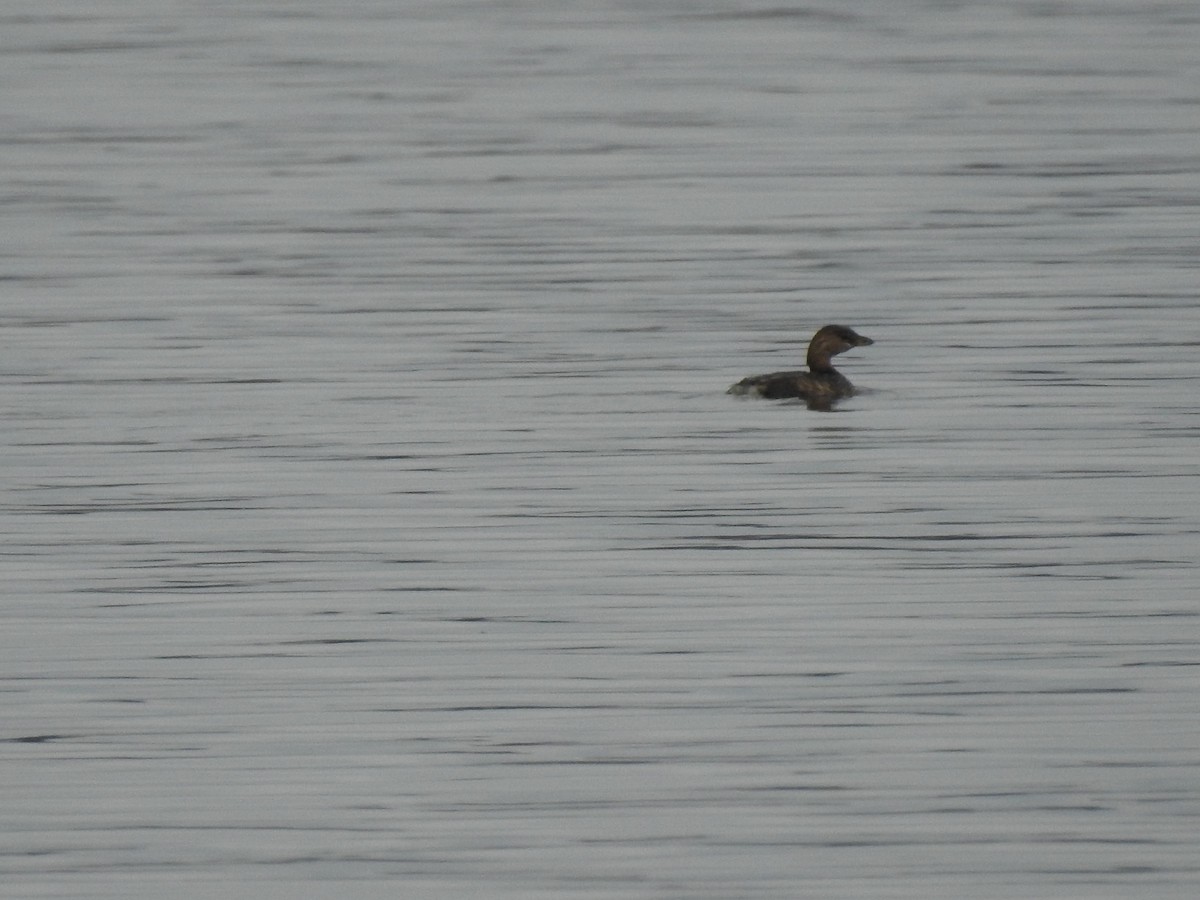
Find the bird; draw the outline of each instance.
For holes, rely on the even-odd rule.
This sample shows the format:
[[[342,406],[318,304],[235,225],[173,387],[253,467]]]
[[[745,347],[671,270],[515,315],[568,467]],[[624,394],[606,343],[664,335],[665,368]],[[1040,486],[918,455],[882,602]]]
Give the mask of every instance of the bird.
[[[746,377],[728,388],[728,394],[756,396],[768,399],[784,399],[797,398],[805,401],[810,409],[829,410],[836,401],[855,395],[857,391],[853,384],[831,365],[832,357],[856,347],[873,345],[874,341],[843,325],[825,325],[815,333],[808,347],[807,358],[808,371],[787,371]]]

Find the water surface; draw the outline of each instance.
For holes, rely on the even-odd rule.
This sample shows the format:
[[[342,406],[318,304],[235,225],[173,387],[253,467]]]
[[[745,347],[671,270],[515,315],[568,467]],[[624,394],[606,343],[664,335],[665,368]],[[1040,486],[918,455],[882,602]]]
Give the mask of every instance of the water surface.
[[[210,4],[200,11],[115,2],[0,16],[4,187],[1,400],[4,416],[3,576],[0,897],[274,896],[682,898],[1189,897],[1200,879],[1200,623],[1197,619],[1197,207],[1200,202],[1200,15],[1190,3],[595,3],[350,3]],[[830,414],[723,394],[742,375],[796,366],[814,329],[834,320],[876,339],[840,359],[863,393]]]

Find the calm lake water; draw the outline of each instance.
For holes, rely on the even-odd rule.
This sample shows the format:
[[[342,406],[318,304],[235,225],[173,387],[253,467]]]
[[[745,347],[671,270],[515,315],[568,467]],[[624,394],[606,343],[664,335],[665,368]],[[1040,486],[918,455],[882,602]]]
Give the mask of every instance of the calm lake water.
[[[3,182],[0,401],[4,416],[0,660],[0,896],[7,898],[403,897],[729,900],[908,898],[1195,898],[1200,874],[1200,15],[1193,0],[658,2],[211,2],[199,6],[108,1],[41,5],[0,15]],[[849,324],[877,341],[839,359],[863,393],[830,413],[724,394],[741,376],[799,365],[811,332],[828,321]]]

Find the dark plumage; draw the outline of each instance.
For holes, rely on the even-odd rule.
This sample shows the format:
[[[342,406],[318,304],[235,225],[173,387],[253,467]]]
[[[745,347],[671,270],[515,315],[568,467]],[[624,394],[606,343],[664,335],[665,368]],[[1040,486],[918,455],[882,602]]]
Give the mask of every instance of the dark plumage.
[[[858,334],[850,328],[838,325],[826,325],[817,331],[809,344],[807,356],[808,371],[788,371],[748,377],[730,387],[728,394],[759,396],[768,399],[798,398],[804,400],[810,408],[827,410],[838,400],[854,395],[856,390],[850,381],[832,367],[831,358],[854,347],[872,345],[874,340]]]

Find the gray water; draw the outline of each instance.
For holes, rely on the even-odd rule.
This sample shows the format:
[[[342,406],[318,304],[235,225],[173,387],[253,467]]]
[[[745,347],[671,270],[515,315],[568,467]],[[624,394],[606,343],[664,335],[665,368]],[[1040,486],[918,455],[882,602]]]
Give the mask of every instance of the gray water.
[[[0,896],[7,898],[380,897],[495,898],[1195,898],[1200,880],[1200,476],[1197,347],[1200,342],[1200,10],[1191,0],[1019,2],[399,2],[107,2],[41,4],[0,15],[4,479],[0,673]],[[863,393],[828,414],[723,393],[739,377],[798,365],[811,332],[828,321],[849,324],[877,341],[840,359]]]

